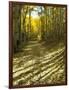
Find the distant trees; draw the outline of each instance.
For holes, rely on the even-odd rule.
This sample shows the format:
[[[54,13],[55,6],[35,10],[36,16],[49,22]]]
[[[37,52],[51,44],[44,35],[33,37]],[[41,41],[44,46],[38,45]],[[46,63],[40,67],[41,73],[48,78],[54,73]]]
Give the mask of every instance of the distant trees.
[[[33,38],[37,38],[38,33],[39,34],[41,38],[42,42],[43,40],[48,43],[58,42],[64,40],[66,36],[66,8],[62,7],[48,6],[40,6],[36,7],[38,6],[26,5],[21,5],[17,4],[15,5],[14,3],[13,8],[13,32],[14,48],[14,52],[19,51],[24,45],[25,44],[30,40],[37,40]],[[38,13],[39,19],[37,19],[37,18],[33,20],[32,16],[31,15],[32,11],[36,11]],[[37,10],[34,9],[37,8]]]
[[[44,35],[45,35],[44,38],[45,41],[46,39],[46,42],[52,42],[57,41],[55,42],[62,40],[64,40],[66,32],[65,25],[66,27],[66,22],[65,24],[66,20],[66,9],[61,7],[45,6],[44,7],[44,21],[42,21],[42,25],[43,24],[46,26],[44,27],[43,28],[42,32],[44,32],[43,36]],[[43,16],[42,15],[42,17],[43,17]],[[44,22],[45,22],[45,23],[44,24]],[[44,28],[45,28],[46,29],[44,29]]]

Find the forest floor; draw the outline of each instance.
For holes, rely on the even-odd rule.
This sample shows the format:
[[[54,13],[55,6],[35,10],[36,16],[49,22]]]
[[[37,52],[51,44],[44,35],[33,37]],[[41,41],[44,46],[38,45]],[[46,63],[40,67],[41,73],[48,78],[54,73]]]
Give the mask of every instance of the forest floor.
[[[66,61],[65,56],[65,48],[63,44],[62,43],[47,45],[45,45],[45,42],[31,41],[23,48],[24,49],[20,52],[15,54],[13,60],[13,85],[32,85],[47,84],[61,84],[65,82],[65,59]]]

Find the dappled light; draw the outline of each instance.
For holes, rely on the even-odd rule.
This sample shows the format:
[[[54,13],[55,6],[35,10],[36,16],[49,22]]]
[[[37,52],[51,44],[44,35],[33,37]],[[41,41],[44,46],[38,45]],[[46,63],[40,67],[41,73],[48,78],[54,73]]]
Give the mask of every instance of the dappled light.
[[[19,85],[40,85],[42,84],[46,85],[53,84],[51,85],[58,84],[64,84],[65,82],[66,77],[65,76],[65,71],[66,63],[65,65],[66,59],[66,9],[65,7],[57,6],[47,6],[27,5],[13,4],[13,42],[14,40],[13,45],[14,48],[13,53],[13,84],[14,86]]]

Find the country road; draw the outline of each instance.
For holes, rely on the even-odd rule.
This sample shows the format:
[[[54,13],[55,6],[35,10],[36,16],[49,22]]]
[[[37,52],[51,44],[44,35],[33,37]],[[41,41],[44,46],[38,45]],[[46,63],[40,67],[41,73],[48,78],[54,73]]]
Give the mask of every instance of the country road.
[[[53,45],[50,47],[50,45],[45,46],[44,43],[45,42],[31,41],[23,48],[24,49],[20,52],[15,54],[14,58],[13,59],[13,85],[32,85],[47,84],[56,84],[54,83],[58,84],[66,82],[65,81],[65,72],[64,74],[65,70],[65,48],[63,44]]]

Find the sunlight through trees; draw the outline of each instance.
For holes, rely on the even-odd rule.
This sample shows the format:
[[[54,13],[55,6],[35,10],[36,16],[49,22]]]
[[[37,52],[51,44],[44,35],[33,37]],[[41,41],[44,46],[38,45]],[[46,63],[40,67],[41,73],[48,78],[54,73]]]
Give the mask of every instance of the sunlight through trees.
[[[39,6],[41,5],[17,4],[13,3],[13,50],[14,48],[13,55],[13,84],[16,85],[31,85],[50,84],[60,84],[65,83],[65,70],[66,64],[65,66],[66,58],[66,8],[63,6],[43,5]]]

